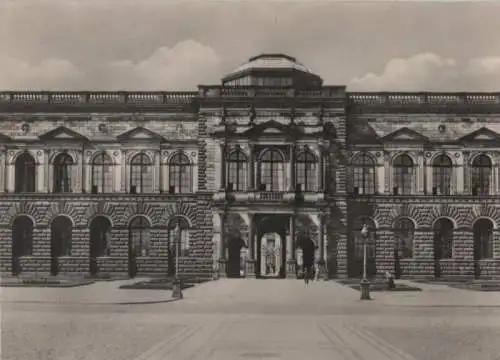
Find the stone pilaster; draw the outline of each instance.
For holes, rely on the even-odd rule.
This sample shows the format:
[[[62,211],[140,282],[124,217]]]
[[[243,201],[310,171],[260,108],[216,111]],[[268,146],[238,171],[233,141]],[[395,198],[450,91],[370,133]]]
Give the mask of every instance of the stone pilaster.
[[[122,149],[121,154],[121,192],[123,193],[127,193],[130,191],[129,186],[129,176],[127,176],[128,165],[127,162],[127,151]]]
[[[154,178],[153,185],[153,193],[160,193],[161,191],[161,161],[161,152],[157,151],[156,150],[154,154],[153,167],[153,174]]]
[[[296,175],[295,159],[296,157],[296,148],[295,144],[291,144],[289,149],[289,153],[288,172],[287,170],[288,174],[289,183],[287,187],[289,192],[294,192],[296,184],[295,185],[296,179],[295,181]]]
[[[255,157],[254,148],[254,144],[250,143],[249,146],[249,151],[248,172],[248,187],[249,191],[254,191],[255,189],[255,160],[254,162]]]
[[[227,144],[225,140],[224,139],[220,146],[221,155],[220,160],[221,165],[220,174],[220,185],[219,189],[223,190],[225,189],[227,184],[226,175],[226,162],[227,152],[226,150]]]
[[[4,192],[6,189],[6,185],[5,181],[6,177],[6,161],[7,153],[4,149],[0,149],[0,170],[1,168],[0,172],[0,193]]]
[[[219,254],[219,260],[218,258],[219,266],[219,278],[227,278],[227,272],[226,243],[226,231],[227,215],[228,214],[224,213],[219,215],[221,220],[220,225],[220,229]]]
[[[246,272],[245,270],[246,277],[252,278],[256,276],[255,265],[256,241],[255,236],[256,238],[255,230],[254,217],[254,213],[249,213],[248,216],[249,217],[248,236],[247,242],[248,248],[248,256],[246,260]]]
[[[286,240],[286,278],[296,278],[297,275],[296,272],[295,245],[296,227],[296,219],[294,214],[290,218],[290,226],[289,233]]]

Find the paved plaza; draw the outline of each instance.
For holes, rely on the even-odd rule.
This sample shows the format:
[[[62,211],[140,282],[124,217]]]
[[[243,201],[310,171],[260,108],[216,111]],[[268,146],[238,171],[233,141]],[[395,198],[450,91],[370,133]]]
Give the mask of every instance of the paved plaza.
[[[76,360],[118,360],[189,359],[212,360],[266,359],[411,360],[464,360],[469,359],[500,360],[500,292],[476,292],[451,288],[441,285],[419,285],[423,292],[373,293],[373,301],[360,301],[358,292],[333,281],[312,283],[308,288],[299,280],[268,280],[227,279],[207,283],[185,290],[183,300],[170,302],[170,292],[155,290],[122,290],[117,287],[127,281],[102,282],[78,288],[1,288],[2,309],[2,360]]]

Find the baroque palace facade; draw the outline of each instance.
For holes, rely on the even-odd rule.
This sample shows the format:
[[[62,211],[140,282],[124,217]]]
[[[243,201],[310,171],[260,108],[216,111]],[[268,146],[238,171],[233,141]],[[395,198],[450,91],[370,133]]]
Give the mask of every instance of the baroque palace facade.
[[[73,274],[103,276],[112,274],[171,275],[177,271],[188,276],[299,277],[304,259],[314,258],[322,277],[361,276],[363,241],[368,242],[368,272],[372,277],[389,271],[399,277],[500,277],[500,93],[349,93],[344,86],[325,86],[320,78],[290,56],[279,54],[265,54],[254,57],[223,79],[220,85],[202,86],[192,92],[0,92],[0,253],[2,274]],[[365,223],[369,234],[362,238],[360,230]]]

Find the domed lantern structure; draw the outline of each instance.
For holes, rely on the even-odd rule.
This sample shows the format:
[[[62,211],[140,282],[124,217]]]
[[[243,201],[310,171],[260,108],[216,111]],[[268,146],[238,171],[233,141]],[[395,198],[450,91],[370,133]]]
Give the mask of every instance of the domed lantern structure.
[[[313,73],[307,68],[293,57],[283,54],[261,54],[251,58],[245,63],[227,75],[222,80],[223,86],[255,86],[278,87],[311,88],[318,88],[322,86],[323,80],[317,75]]]

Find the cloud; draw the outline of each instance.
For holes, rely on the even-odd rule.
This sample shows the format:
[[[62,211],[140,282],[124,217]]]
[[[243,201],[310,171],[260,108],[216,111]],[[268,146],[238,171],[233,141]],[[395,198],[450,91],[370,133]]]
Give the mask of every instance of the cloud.
[[[0,58],[0,88],[12,90],[17,89],[48,90],[195,90],[198,84],[218,82],[221,75],[220,57],[212,48],[192,40],[188,40],[177,43],[174,47],[161,47],[157,49],[148,57],[139,61],[123,60],[109,62],[97,67],[88,69],[80,68],[65,59],[44,59],[38,65],[11,58]]]
[[[443,57],[432,53],[423,53],[406,58],[396,58],[387,62],[384,69],[380,74],[368,73],[360,77],[353,78],[350,82],[349,89],[353,91],[500,91],[500,57],[493,57],[475,58],[464,64],[458,63],[455,59]]]
[[[209,82],[218,81],[221,76],[221,60],[216,52],[210,47],[191,40],[187,40],[176,44],[173,48],[160,47],[148,58],[134,63],[128,60],[112,62],[106,66],[108,82],[111,87],[126,90],[136,89],[151,90],[176,90],[195,89],[198,84]]]
[[[68,89],[72,88],[72,84],[82,81],[83,75],[80,70],[67,60],[52,58],[45,59],[37,64],[33,64],[14,58],[0,56],[0,89],[9,90],[17,89],[22,90],[36,89],[37,90],[64,89]]]

